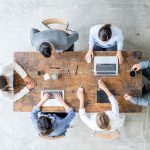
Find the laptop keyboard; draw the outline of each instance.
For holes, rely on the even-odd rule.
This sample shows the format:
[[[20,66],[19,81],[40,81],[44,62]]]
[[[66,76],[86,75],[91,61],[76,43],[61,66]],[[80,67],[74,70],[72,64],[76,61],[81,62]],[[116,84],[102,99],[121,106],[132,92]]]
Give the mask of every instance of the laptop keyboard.
[[[63,93],[60,91],[56,91],[52,92],[53,91],[49,92],[44,92],[43,95],[48,94],[50,95],[49,99],[54,99],[54,94],[60,94],[62,97]]]
[[[96,71],[97,73],[100,72],[99,74],[102,74],[100,73],[104,72],[104,75],[106,71],[108,75],[108,73],[111,74],[115,74],[116,72],[116,64],[96,64]]]

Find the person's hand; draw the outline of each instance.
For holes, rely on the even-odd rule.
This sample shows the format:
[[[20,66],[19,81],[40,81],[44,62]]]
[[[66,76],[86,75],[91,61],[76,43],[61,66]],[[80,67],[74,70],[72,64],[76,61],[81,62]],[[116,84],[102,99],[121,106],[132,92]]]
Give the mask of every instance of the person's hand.
[[[94,55],[93,50],[90,50],[86,53],[85,58],[87,61],[89,58],[93,59]]]
[[[141,68],[140,64],[134,64],[131,70],[139,71]]]
[[[118,57],[119,63],[120,64],[122,64],[124,60],[121,52],[122,51],[118,51],[116,55],[117,59]]]
[[[77,96],[80,101],[84,101],[84,97],[83,88],[81,87],[79,87],[77,92]]]
[[[33,80],[33,79],[28,76],[27,75],[24,79],[24,81],[26,84],[30,84],[36,81]]]
[[[130,100],[131,98],[131,97],[127,92],[124,96],[125,100]]]
[[[105,91],[107,88],[104,82],[100,79],[99,81],[98,79],[98,82],[99,88]]]
[[[50,96],[49,94],[46,94],[41,96],[41,100],[44,101],[48,100]]]
[[[30,90],[32,90],[34,87],[35,89],[36,83],[34,82],[31,83],[26,85],[26,87]]]
[[[63,103],[64,101],[61,95],[58,93],[59,94],[54,94],[54,96],[55,100],[59,102],[59,103]]]

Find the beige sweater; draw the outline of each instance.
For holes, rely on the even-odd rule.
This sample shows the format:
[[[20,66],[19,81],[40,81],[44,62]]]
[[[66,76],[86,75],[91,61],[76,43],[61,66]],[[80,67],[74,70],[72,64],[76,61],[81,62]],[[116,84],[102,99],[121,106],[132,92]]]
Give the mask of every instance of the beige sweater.
[[[13,76],[12,77],[13,80],[14,69],[21,77],[21,78],[25,78],[27,75],[25,71],[16,63],[14,62],[10,62],[12,63],[8,63],[0,67],[0,75],[4,75],[7,77]],[[11,101],[15,101],[21,98],[29,92],[29,89],[26,87],[25,87],[17,93],[15,95],[13,91],[11,93],[6,91],[0,91],[0,98],[1,98]],[[14,80],[10,81],[10,82],[14,82],[12,81]],[[11,83],[12,85],[14,84],[12,83]]]

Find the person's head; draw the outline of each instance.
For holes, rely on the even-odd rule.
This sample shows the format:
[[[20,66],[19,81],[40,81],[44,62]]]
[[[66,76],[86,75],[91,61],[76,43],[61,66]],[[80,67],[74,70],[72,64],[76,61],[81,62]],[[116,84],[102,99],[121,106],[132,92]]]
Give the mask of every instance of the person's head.
[[[96,122],[99,128],[102,129],[110,130],[111,126],[110,125],[110,120],[108,116],[105,112],[99,112],[96,117]]]
[[[111,24],[106,24],[102,27],[101,27],[98,33],[98,37],[101,38],[99,39],[105,42],[108,41],[111,37],[112,36],[112,32],[110,26],[111,28]]]
[[[47,42],[43,42],[40,46],[39,49],[40,53],[45,57],[47,57],[47,58],[51,56],[51,52],[53,49],[53,48],[52,44],[51,44]]]
[[[9,85],[9,83],[6,77],[4,76],[0,76],[0,90],[5,90]]]
[[[40,116],[42,117],[39,117],[37,124],[39,131],[40,129],[40,134],[45,135],[47,135],[51,133],[52,131],[52,124],[51,119],[45,116]]]

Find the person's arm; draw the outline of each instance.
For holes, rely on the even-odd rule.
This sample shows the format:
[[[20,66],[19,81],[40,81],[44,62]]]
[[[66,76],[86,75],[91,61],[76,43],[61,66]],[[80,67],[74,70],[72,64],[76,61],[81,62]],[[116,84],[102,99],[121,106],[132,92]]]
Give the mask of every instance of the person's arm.
[[[42,96],[41,100],[39,102],[36,106],[34,106],[32,111],[31,114],[31,119],[33,124],[36,129],[37,127],[38,115],[39,111],[40,113],[41,107],[49,97],[49,94],[45,94],[47,95]]]
[[[35,105],[32,110],[31,115],[32,124],[33,124],[35,128],[37,128],[38,116],[39,111],[40,113],[40,108],[36,107]]]
[[[67,126],[68,126],[75,116],[75,112],[74,112],[73,108],[72,108],[67,104],[65,103],[61,96],[62,95],[56,94],[54,96],[57,101],[63,105],[67,114],[67,115],[64,119],[60,120],[60,123],[65,124]]]
[[[91,59],[93,59],[94,55],[93,49],[94,45],[94,40],[95,42],[94,38],[93,33],[94,35],[93,30],[93,28],[90,29],[89,40],[89,49],[85,56],[86,62],[89,63],[91,62]]]
[[[122,31],[119,29],[118,34],[119,37],[117,43],[117,51],[118,49],[116,56],[117,56],[119,60],[119,64],[122,64],[124,59],[123,58],[122,54],[123,46],[123,40],[124,40]]]
[[[30,81],[30,85],[29,82],[26,87],[25,87],[17,93],[13,95],[13,100],[16,101],[23,97],[24,96],[28,93],[29,93],[29,91],[35,87],[35,83],[33,82],[32,82],[31,78],[28,77],[26,73],[20,65],[18,65],[15,61],[14,64],[14,69],[24,80],[24,81],[28,80],[27,81],[29,80]]]
[[[13,95],[12,94],[13,100],[14,101],[16,101],[20,99],[24,96],[30,92],[30,90],[26,87],[25,87],[17,93]]]
[[[29,89],[25,87],[25,88],[22,89],[22,90],[15,94],[4,91],[1,91],[0,96],[0,97],[9,101],[12,101],[13,102],[18,100],[28,93],[29,91]]]
[[[105,84],[104,84],[102,80],[98,80],[99,88],[103,90],[104,90],[104,91],[107,95],[111,103],[112,107],[112,112],[116,115],[118,116],[119,114],[119,110],[118,103],[116,99],[108,89]]]
[[[14,63],[14,69],[21,77],[22,78],[24,79],[27,75],[27,74],[20,65],[18,65],[15,61]]]
[[[150,95],[147,95],[141,98],[139,97],[135,97],[131,96],[131,98],[129,100],[130,102],[137,105],[146,106],[150,106]]]
[[[65,126],[68,126],[72,120],[73,120],[75,116],[75,112],[74,112],[73,108],[70,108],[66,110],[67,116],[63,119],[59,121],[63,124],[65,124]]]
[[[127,92],[124,96],[125,100],[129,101],[134,104],[144,106],[150,106],[150,95],[148,94],[144,95],[142,98],[138,97],[130,96]]]
[[[79,34],[75,31],[73,31],[72,34],[71,34],[67,36],[68,38],[68,47],[69,47],[75,43],[79,38]]]
[[[123,43],[124,39],[122,31],[120,30],[121,31],[117,34],[119,34],[119,38],[117,42],[117,49],[118,51],[122,51],[123,49]]]
[[[93,51],[94,44],[95,40],[94,39],[94,34],[93,36],[94,32],[93,34],[93,28],[90,29],[89,40],[89,50],[92,51]]]
[[[119,110],[118,103],[116,99],[107,88],[105,89],[104,90],[107,95],[112,106],[112,111],[115,115],[119,115]]]
[[[150,67],[150,61],[141,61],[143,62],[139,62],[139,64],[141,69],[145,69]]]
[[[79,110],[79,114],[80,118],[89,128],[93,129],[92,125],[93,123],[87,115],[85,111],[84,104],[84,97],[83,88],[81,87],[79,87],[77,92],[77,96],[80,102]]]

